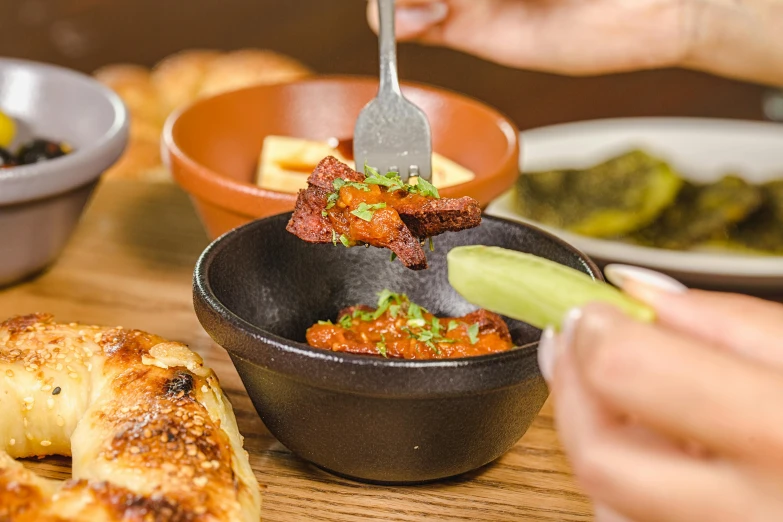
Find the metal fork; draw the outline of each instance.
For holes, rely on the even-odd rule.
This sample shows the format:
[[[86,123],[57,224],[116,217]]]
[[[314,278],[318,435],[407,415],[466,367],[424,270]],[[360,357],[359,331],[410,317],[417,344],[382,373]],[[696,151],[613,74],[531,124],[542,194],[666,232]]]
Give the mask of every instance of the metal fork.
[[[400,89],[397,71],[395,28],[395,0],[378,0],[379,22],[380,85],[377,96],[363,108],[356,122],[354,132],[354,156],[357,170],[361,171],[366,163],[383,174],[392,171],[398,172],[404,181],[416,176],[431,182],[432,174],[432,149],[430,125],[424,112],[404,97]]]

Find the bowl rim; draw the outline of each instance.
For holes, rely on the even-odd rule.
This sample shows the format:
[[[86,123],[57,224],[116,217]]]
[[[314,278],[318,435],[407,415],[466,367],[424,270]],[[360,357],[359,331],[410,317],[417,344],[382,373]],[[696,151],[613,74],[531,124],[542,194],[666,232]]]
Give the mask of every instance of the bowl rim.
[[[265,189],[251,182],[239,181],[224,175],[196,161],[179,147],[173,135],[183,116],[200,106],[244,92],[288,89],[302,85],[325,84],[363,84],[378,85],[378,79],[374,75],[324,74],[282,83],[250,86],[194,101],[172,112],[166,120],[161,137],[161,157],[175,179],[185,190],[214,205],[250,216],[256,215],[258,199],[271,200],[293,204],[298,194]],[[498,127],[506,138],[506,150],[498,159],[498,167],[486,177],[493,177],[505,170],[508,165],[518,166],[519,147],[519,128],[509,116],[496,108],[476,98],[454,90],[423,82],[400,81],[402,90],[415,89],[455,98],[481,109],[494,117]],[[442,193],[447,196],[456,188],[464,189],[483,182],[484,176],[470,181],[442,189]],[[231,206],[224,204],[227,198],[215,197],[222,193],[232,194]],[[184,170],[173,168],[174,161],[184,165]]]
[[[15,190],[0,191],[0,204],[14,204],[37,199],[69,191],[95,180],[118,159],[127,144],[129,132],[129,113],[127,107],[118,94],[89,75],[69,68],[48,63],[21,59],[0,57],[0,71],[24,70],[40,76],[55,75],[80,84],[80,88],[89,89],[109,102],[113,110],[113,121],[106,131],[95,141],[77,149],[67,155],[45,162],[0,169],[0,185],[13,183]],[[59,183],[53,184],[38,182],[49,176],[59,176],[64,179]],[[64,169],[68,171],[70,175],[63,176]]]
[[[254,220],[225,233],[210,243],[196,261],[193,278],[193,295],[197,316],[202,324],[211,317],[218,317],[222,323],[228,323],[227,328],[243,337],[242,346],[228,347],[221,339],[221,333],[207,330],[210,337],[233,357],[237,357],[254,365],[265,365],[256,360],[259,354],[251,348],[250,344],[260,342],[276,351],[269,357],[276,365],[283,362],[274,360],[274,355],[290,357],[300,362],[312,361],[338,368],[340,372],[352,375],[354,369],[361,367],[364,371],[368,368],[380,371],[447,371],[460,368],[485,369],[513,360],[520,359],[536,363],[538,340],[504,352],[485,355],[447,359],[414,360],[406,359],[389,359],[364,355],[329,351],[312,347],[304,343],[290,340],[268,331],[249,322],[233,312],[213,292],[210,280],[210,270],[212,262],[224,249],[229,247],[240,236],[273,220],[286,221],[292,213],[287,212]],[[527,229],[568,250],[581,261],[594,279],[604,281],[603,273],[591,258],[572,245],[552,234],[536,226],[516,222],[511,220],[485,215],[482,220],[501,223],[505,226]],[[282,373],[297,374],[298,364],[289,365],[290,372],[283,369]],[[344,383],[346,389],[364,388]],[[499,388],[495,386],[487,386],[486,390]],[[471,386],[471,391],[476,391],[477,386]]]

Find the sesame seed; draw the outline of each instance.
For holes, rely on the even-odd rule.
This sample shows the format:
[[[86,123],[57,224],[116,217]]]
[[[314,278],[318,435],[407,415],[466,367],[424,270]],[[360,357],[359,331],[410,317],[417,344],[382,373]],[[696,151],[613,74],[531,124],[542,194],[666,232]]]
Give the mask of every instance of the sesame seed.
[[[78,374],[74,372],[71,372],[67,375],[71,378],[75,379],[79,377]]]
[[[68,370],[70,372],[74,372],[74,367],[73,369],[70,365],[66,365],[66,370]]]
[[[199,476],[201,477],[196,477],[193,481],[194,485],[200,488],[204,487],[207,483],[207,478],[203,476]]]
[[[131,447],[130,450],[129,450],[131,454],[136,454],[140,453],[140,449],[138,447],[135,446]]]
[[[14,446],[16,444],[16,440],[13,438],[12,437],[9,441],[9,445],[12,446]]]
[[[123,413],[128,413],[130,410],[130,408],[128,407],[124,407],[119,410]]]
[[[41,387],[41,391],[45,391],[44,392],[48,391],[52,389],[52,386],[48,384],[45,384],[45,385]]]
[[[33,437],[31,433],[29,432],[26,433],[26,438],[29,440],[33,440]]]
[[[53,409],[54,405],[54,401],[50,396],[47,400],[47,406],[49,410]]]
[[[14,373],[11,369],[7,369],[6,371],[6,375],[11,378],[14,377]]]
[[[23,398],[23,402],[26,404],[30,404],[34,403],[35,400],[34,397],[30,396]]]
[[[28,420],[25,416],[23,419],[23,423],[24,427],[28,427]]]
[[[206,384],[204,385],[202,385],[201,390],[203,393],[207,393],[209,389]]]
[[[56,422],[57,426],[61,427],[65,425],[64,420],[60,415],[57,415],[56,420]]]
[[[205,469],[208,469],[212,467],[212,465],[210,461],[205,461],[201,463],[201,467]]]
[[[40,443],[42,446],[47,447],[51,445],[52,444],[51,441],[46,440],[42,440]]]
[[[88,372],[91,371],[92,371],[92,365],[91,363],[87,363],[86,367]]]
[[[57,386],[59,387],[55,387],[52,392],[52,395],[57,395],[61,393],[61,387]]]
[[[63,367],[61,363],[57,363],[55,369],[58,371],[62,371],[62,370]]]

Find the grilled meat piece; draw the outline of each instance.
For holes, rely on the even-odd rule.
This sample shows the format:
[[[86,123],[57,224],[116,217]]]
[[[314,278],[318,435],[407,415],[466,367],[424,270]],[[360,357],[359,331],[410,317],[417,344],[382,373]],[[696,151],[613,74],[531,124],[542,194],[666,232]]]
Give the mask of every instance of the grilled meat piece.
[[[403,221],[414,236],[421,239],[432,237],[447,231],[457,231],[477,227],[481,221],[481,210],[477,201],[469,197],[464,197],[457,199],[432,199],[422,205],[412,204],[399,205],[395,207]]]
[[[308,188],[299,192],[294,212],[287,226],[287,230],[303,240],[313,243],[341,243],[347,247],[364,244],[391,250],[407,268],[417,270],[426,269],[428,264],[420,241],[447,231],[456,231],[479,226],[481,219],[481,211],[478,202],[468,197],[457,199],[441,199],[437,194],[431,195],[423,190],[411,189],[400,182],[392,188],[376,183],[365,183],[366,177],[330,156],[320,162],[308,179]],[[386,182],[392,183],[392,178],[382,178]]]

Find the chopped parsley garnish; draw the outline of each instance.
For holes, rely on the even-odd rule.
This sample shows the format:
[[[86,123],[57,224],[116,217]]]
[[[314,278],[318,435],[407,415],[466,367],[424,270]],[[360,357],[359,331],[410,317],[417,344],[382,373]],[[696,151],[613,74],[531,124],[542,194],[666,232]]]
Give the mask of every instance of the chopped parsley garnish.
[[[365,221],[370,222],[376,210],[378,210],[386,207],[386,203],[382,202],[374,204],[368,204],[362,201],[357,208],[351,212],[351,214]]]
[[[468,336],[471,343],[475,345],[478,341],[479,326],[478,323],[475,323],[470,325],[467,329]]]
[[[415,193],[427,197],[432,197],[440,200],[440,196],[435,186],[423,178],[419,177],[416,185],[410,185],[415,188]]]
[[[376,348],[379,354],[386,358],[388,357],[387,354],[387,350],[385,337],[381,333],[381,341],[377,342],[376,344]]]
[[[338,322],[341,327],[345,329],[350,329],[352,325],[352,319],[351,315],[346,314],[340,318]]]

